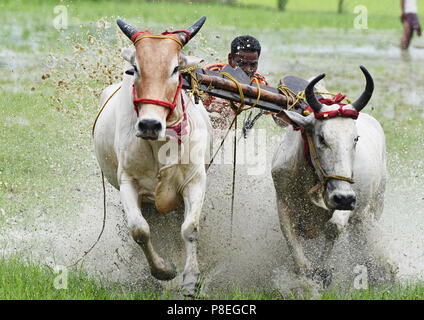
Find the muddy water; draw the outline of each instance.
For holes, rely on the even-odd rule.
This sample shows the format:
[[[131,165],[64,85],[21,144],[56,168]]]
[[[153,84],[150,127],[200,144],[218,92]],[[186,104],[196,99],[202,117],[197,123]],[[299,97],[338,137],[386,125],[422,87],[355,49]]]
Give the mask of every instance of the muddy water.
[[[235,33],[255,35],[260,39],[263,47],[259,70],[274,84],[286,73],[308,78],[322,72],[327,72],[327,88],[335,91],[342,90],[355,98],[365,85],[357,65],[366,65],[375,77],[376,89],[369,111],[384,123],[396,115],[405,116],[402,112],[404,103],[411,107],[415,117],[423,117],[424,92],[418,89],[424,72],[418,67],[423,62],[424,50],[412,47],[408,55],[402,55],[397,48],[399,33],[393,31],[363,32],[355,30],[294,30],[262,32],[258,30],[215,29],[209,33],[217,44],[213,49],[208,47],[212,41],[205,42],[205,32],[192,42],[193,51],[209,62],[215,62],[217,57],[225,57],[229,43]],[[285,130],[275,127],[270,119],[262,118],[256,128],[266,130],[267,140],[257,151],[262,155],[263,173],[253,175],[248,173],[249,165],[237,165],[235,207],[232,217],[230,210],[231,202],[232,166],[215,164],[209,170],[207,192],[201,223],[199,254],[200,267],[203,273],[205,289],[224,289],[233,285],[245,288],[275,288],[274,277],[293,266],[278,224],[274,191],[270,173],[271,159]],[[66,265],[74,261],[92,244],[101,228],[102,216],[101,188],[98,168],[91,150],[88,146],[83,165],[92,167],[92,175],[81,178],[81,184],[73,195],[79,209],[65,216],[59,212],[40,213],[36,225],[24,225],[18,220],[2,234],[3,253],[20,252],[42,263]],[[380,238],[399,267],[399,279],[424,279],[424,227],[423,194],[424,170],[421,161],[403,157],[402,153],[413,152],[409,145],[403,145],[401,141],[392,141],[393,145],[389,145],[389,174],[384,212],[380,224]],[[96,277],[142,286],[146,283],[176,287],[181,279],[165,283],[158,283],[149,274],[147,264],[141,250],[129,237],[117,190],[107,186],[107,216],[105,232],[94,250],[84,259],[83,268]],[[184,264],[183,244],[180,238],[181,212],[160,216],[150,208],[145,208],[145,214],[151,226],[154,244],[161,254],[171,258],[181,271]],[[354,265],[346,255],[347,240],[342,236],[332,258],[336,271],[336,281],[352,278]],[[312,257],[319,251],[321,239],[307,242]]]

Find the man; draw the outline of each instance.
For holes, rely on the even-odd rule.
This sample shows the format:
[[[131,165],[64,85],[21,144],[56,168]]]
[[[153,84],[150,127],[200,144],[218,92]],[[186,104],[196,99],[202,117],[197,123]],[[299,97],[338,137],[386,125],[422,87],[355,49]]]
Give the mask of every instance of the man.
[[[239,67],[251,78],[252,82],[255,82],[255,78],[259,84],[269,85],[263,76],[256,72],[258,67],[258,62],[261,51],[261,47],[259,41],[255,38],[249,35],[245,35],[243,36],[239,36],[234,39],[231,44],[231,51],[228,55],[228,63],[216,63],[205,66],[205,69],[213,71],[219,71],[228,64],[234,68]],[[235,112],[232,110],[228,101],[210,96],[208,96],[203,102],[208,112],[212,113],[216,112],[220,116],[212,118],[212,123],[215,128],[223,129],[227,127],[232,120]]]
[[[228,55],[228,63],[221,63],[211,64],[205,67],[206,69],[214,71],[218,71],[228,64],[230,64],[233,68],[240,67],[252,80],[252,82],[255,77],[259,82],[261,84],[268,84],[263,76],[256,72],[258,67],[258,62],[261,51],[261,47],[259,41],[255,38],[249,35],[236,37],[231,44],[231,51]]]
[[[402,10],[401,20],[404,30],[403,35],[401,39],[401,48],[404,50],[408,49],[414,30],[418,36],[421,36],[421,27],[417,15],[417,7],[416,0],[401,0],[401,12]]]

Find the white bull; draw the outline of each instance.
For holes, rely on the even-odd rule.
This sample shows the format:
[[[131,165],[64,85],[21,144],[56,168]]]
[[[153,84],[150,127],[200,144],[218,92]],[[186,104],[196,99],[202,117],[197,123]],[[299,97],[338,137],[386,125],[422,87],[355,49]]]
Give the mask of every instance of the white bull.
[[[325,75],[318,76],[310,82],[305,91],[306,98],[314,113],[305,117],[293,111],[283,111],[278,116],[290,125],[282,142],[275,154],[272,165],[272,175],[276,191],[280,227],[286,240],[295,265],[295,272],[304,279],[313,278],[326,287],[330,284],[332,278],[328,260],[337,237],[347,226],[351,227],[349,234],[351,244],[356,245],[363,255],[365,266],[374,266],[371,251],[367,255],[370,233],[370,228],[382,213],[386,180],[386,152],[384,132],[378,121],[368,114],[359,113],[370,100],[374,87],[372,77],[365,68],[360,66],[367,80],[366,89],[358,100],[341,108],[339,104],[323,105],[316,98],[313,91],[314,87]],[[325,237],[325,246],[318,263],[318,267],[314,267],[305,254],[300,237],[311,240],[323,233]],[[312,165],[305,159],[304,150],[308,135],[310,140],[308,144]],[[377,276],[390,269],[390,264],[386,264],[383,268],[374,268]]]
[[[208,162],[211,126],[207,113],[202,104],[194,104],[190,96],[180,89],[181,79],[179,70],[200,62],[198,58],[184,56],[181,52],[182,47],[198,32],[206,18],[202,17],[192,26],[184,31],[154,35],[148,32],[140,32],[120,19],[117,22],[120,28],[134,43],[134,49],[124,49],[122,55],[131,65],[133,75],[125,74],[122,83],[110,86],[103,91],[100,101],[100,106],[106,105],[98,118],[93,132],[96,157],[108,181],[119,191],[129,229],[133,238],[142,248],[149,264],[152,275],[161,280],[170,280],[176,276],[176,269],[173,263],[160,257],[152,244],[149,226],[141,211],[141,202],[153,202],[160,213],[167,213],[175,209],[183,201],[185,206],[184,221],[180,230],[186,247],[186,262],[183,274],[183,290],[186,295],[194,295],[199,275],[197,256],[197,240],[199,229],[199,221],[204,199],[206,184],[205,164]],[[179,157],[170,163],[166,151],[173,150],[169,143],[177,148]]]

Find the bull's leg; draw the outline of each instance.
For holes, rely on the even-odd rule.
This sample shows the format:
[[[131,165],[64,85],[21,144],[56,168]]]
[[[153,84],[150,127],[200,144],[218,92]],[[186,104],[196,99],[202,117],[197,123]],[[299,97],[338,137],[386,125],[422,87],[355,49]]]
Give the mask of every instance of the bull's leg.
[[[186,262],[183,274],[183,293],[187,296],[194,296],[200,272],[199,270],[197,258],[197,250],[199,226],[199,221],[204,200],[206,185],[206,173],[203,171],[191,180],[189,184],[183,189],[182,194],[185,206],[184,221],[181,228],[182,237],[185,243],[186,253]]]
[[[293,223],[290,218],[289,209],[277,193],[277,204],[279,216],[281,230],[287,242],[289,250],[293,258],[295,266],[295,272],[300,275],[307,275],[311,273],[311,264],[305,255],[302,245],[295,232],[293,227]]]
[[[380,231],[377,224],[377,221],[371,218],[356,219],[349,233],[349,242],[356,254],[357,258],[357,264],[366,268],[370,285],[374,285],[395,282],[397,271],[397,266],[389,259],[384,245],[379,238]]]
[[[314,276],[319,278],[318,280],[322,282],[324,288],[326,288],[331,284],[332,280],[332,269],[329,263],[329,259],[333,250],[336,241],[343,230],[345,230],[351,211],[343,211],[335,210],[333,213],[332,218],[327,222],[324,230],[325,240],[324,248],[320,256],[319,263],[320,267],[316,270]]]
[[[160,280],[172,280],[176,275],[176,268],[172,263],[160,257],[154,249],[152,244],[149,225],[142,215],[140,207],[140,197],[135,182],[131,180],[126,180],[120,183],[120,195],[126,216],[129,229],[133,238],[140,246],[144,252],[150,267],[152,276]]]

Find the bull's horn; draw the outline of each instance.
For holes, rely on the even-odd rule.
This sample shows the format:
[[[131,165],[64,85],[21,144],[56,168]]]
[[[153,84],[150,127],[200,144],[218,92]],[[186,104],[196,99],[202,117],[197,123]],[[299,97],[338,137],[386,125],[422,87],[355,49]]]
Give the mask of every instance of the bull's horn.
[[[374,88],[374,82],[372,77],[368,71],[364,66],[359,66],[362,71],[366,79],[366,86],[365,90],[361,95],[356,101],[352,103],[352,106],[359,112],[366,106],[371,98]]]
[[[178,34],[180,38],[184,45],[191,39],[196,35],[203,25],[206,19],[206,16],[203,16],[198,20],[191,26],[186,29],[189,35],[189,38],[188,38],[186,33],[182,32]]]
[[[319,113],[322,107],[321,103],[316,99],[314,92],[314,88],[315,84],[316,84],[325,77],[325,74],[321,74],[312,80],[308,85],[305,90],[305,97],[309,105],[314,111],[314,112]]]
[[[116,21],[119,27],[126,36],[131,40],[132,40],[133,35],[139,31],[132,26],[128,24],[124,21],[120,19],[117,19]]]

